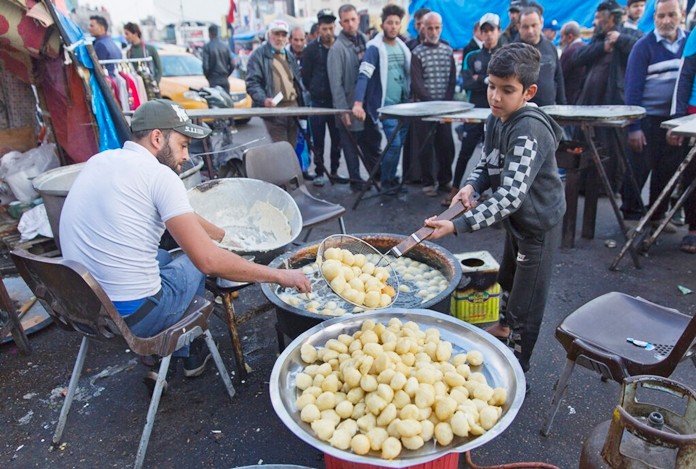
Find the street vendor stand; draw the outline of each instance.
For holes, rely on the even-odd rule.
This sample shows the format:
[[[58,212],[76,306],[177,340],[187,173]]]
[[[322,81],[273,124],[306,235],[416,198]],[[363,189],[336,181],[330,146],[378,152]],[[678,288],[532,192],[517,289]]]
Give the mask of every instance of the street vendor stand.
[[[629,174],[629,182],[636,185],[630,165],[627,161],[623,148],[623,139],[620,131],[636,120],[646,115],[643,107],[618,105],[602,106],[554,105],[540,108],[562,126],[576,126],[580,128],[584,139],[589,148],[593,163],[600,181],[610,203],[623,235],[628,240],[628,230],[618,205],[614,197],[612,188],[593,138],[595,128],[608,128],[614,130],[614,134],[619,143],[617,148]],[[586,187],[582,237],[588,239],[594,239],[595,226],[599,189],[591,179]],[[630,252],[636,268],[640,268],[639,260],[636,252]]]
[[[431,101],[429,102],[423,102],[405,103],[386,106],[378,109],[380,115],[380,119],[397,119],[398,123],[395,129],[371,170],[368,180],[359,193],[353,205],[353,209],[356,209],[366,192],[374,185],[379,192],[381,190],[379,184],[375,181],[375,177],[380,169],[380,164],[393,142],[397,134],[406,123],[410,121],[421,120],[430,117],[465,111],[473,108],[473,104],[459,101]],[[435,129],[433,124],[433,128],[424,136],[423,143],[427,144]],[[418,148],[415,154],[419,158],[423,148]],[[406,177],[402,177],[402,185],[405,178]]]
[[[639,221],[635,229],[628,233],[626,241],[621,250],[610,267],[611,270],[615,270],[627,251],[633,253],[639,248],[645,253],[652,246],[676,212],[683,204],[688,197],[696,188],[696,179],[690,182],[678,199],[672,206],[659,225],[649,236],[644,230],[657,208],[664,199],[669,197],[680,178],[693,159],[696,152],[696,145],[691,143],[692,147],[658,197],[647,212]],[[690,115],[669,120],[662,123],[662,127],[671,130],[672,135],[683,136],[693,140],[696,136],[696,115]]]

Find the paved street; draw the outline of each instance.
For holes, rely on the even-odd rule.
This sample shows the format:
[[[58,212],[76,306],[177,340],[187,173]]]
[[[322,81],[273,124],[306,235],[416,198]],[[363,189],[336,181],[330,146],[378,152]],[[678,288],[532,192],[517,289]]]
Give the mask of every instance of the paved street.
[[[540,336],[527,378],[532,387],[514,423],[498,438],[471,453],[479,466],[526,461],[544,461],[565,469],[577,467],[583,440],[597,424],[608,419],[618,401],[620,386],[613,382],[604,382],[584,368],[577,367],[548,439],[538,432],[548,408],[555,383],[566,361],[563,350],[552,334],[563,318],[588,301],[609,291],[626,292],[694,315],[696,295],[679,295],[678,284],[696,291],[696,258],[677,250],[684,228],[676,235],[663,235],[639,270],[633,267],[628,256],[621,263],[619,273],[607,270],[619,248],[606,248],[605,241],[611,239],[621,245],[622,238],[607,200],[601,198],[595,240],[577,239],[575,249],[558,251],[555,262],[553,284]],[[134,354],[122,348],[96,344],[89,351],[80,388],[67,423],[62,448],[52,453],[48,450],[77,351],[81,337],[52,326],[30,337],[34,352],[31,356],[21,356],[12,343],[0,346],[0,426],[3,436],[0,446],[0,463],[5,467],[132,467],[147,410],[148,396],[141,382],[145,369]],[[182,468],[197,467],[231,467],[258,464],[284,463],[324,468],[323,455],[294,436],[275,415],[268,396],[270,372],[277,355],[274,310],[269,310],[240,327],[246,358],[253,371],[246,381],[239,380],[235,368],[231,344],[224,323],[213,317],[211,328],[229,371],[233,373],[237,394],[230,404],[220,380],[212,369],[198,379],[186,380],[180,371],[162,400],[146,458],[146,467]],[[382,196],[363,201],[356,211],[349,209],[345,219],[349,233],[389,232],[405,235],[417,230],[425,217],[442,212],[439,198],[425,198],[417,186],[408,186],[409,193],[398,196]],[[439,244],[455,253],[486,250],[499,260],[502,254],[503,230],[492,229],[442,240]],[[351,207],[355,197],[345,185],[309,189],[322,198]],[[267,302],[257,285],[244,289],[235,304],[238,312],[260,307]],[[257,138],[264,131],[261,122],[255,118],[235,134],[235,144]],[[696,370],[689,361],[681,364],[672,378],[686,384],[696,384]],[[338,231],[338,223],[331,222],[314,229],[312,239],[319,240]]]

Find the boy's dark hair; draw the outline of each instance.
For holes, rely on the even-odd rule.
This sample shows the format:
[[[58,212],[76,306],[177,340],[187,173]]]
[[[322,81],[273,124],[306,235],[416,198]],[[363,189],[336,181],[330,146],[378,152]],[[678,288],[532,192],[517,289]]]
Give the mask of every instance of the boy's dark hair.
[[[107,21],[106,18],[100,15],[94,15],[89,17],[89,19],[94,21],[100,25],[104,27],[106,33],[108,30],[109,26]]]
[[[317,34],[317,33],[319,29],[319,24],[321,23],[317,22],[319,23],[313,23],[311,27],[310,28],[310,34]]]
[[[382,23],[384,23],[389,16],[397,16],[402,20],[405,14],[404,9],[397,5],[393,4],[388,4],[383,8],[381,16]]]
[[[134,23],[130,22],[124,25],[124,30],[128,31],[133,34],[139,36],[137,37],[142,38],[142,34],[140,29],[138,25]]]
[[[511,43],[504,46],[493,54],[488,65],[488,74],[496,77],[503,78],[516,77],[522,85],[524,90],[528,89],[531,85],[536,83],[539,75],[541,55],[537,49],[530,45],[523,43]]]
[[[421,8],[415,11],[413,16],[415,20],[419,20],[420,19],[432,10],[428,9],[430,8]]]

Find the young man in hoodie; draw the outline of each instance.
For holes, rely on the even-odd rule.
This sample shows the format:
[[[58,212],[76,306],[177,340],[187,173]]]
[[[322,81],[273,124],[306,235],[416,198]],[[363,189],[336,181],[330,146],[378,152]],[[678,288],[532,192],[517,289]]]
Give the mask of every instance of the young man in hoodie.
[[[463,216],[453,221],[438,221],[433,217],[426,220],[426,225],[436,229],[430,239],[435,239],[454,233],[473,232],[501,221],[506,231],[506,242],[497,280],[503,289],[499,323],[487,330],[492,334],[502,338],[509,337],[510,343],[525,373],[529,368],[531,355],[539,333],[549,289],[553,266],[552,257],[560,242],[562,219],[566,208],[563,185],[559,177],[555,157],[555,152],[563,130],[542,111],[529,102],[536,94],[541,55],[535,47],[522,43],[513,43],[505,46],[493,54],[488,66],[488,100],[492,113],[487,121],[481,160],[453,201],[462,203],[467,210]],[[490,189],[494,192],[490,198],[478,205],[472,195]]]
[[[364,58],[360,65],[355,92],[355,100],[352,110],[354,116],[361,121],[370,119],[373,125],[378,125],[379,121],[378,109],[383,106],[407,102],[409,98],[409,80],[411,52],[403,41],[398,38],[402,19],[405,13],[401,7],[392,4],[384,7],[382,11],[382,31],[375,38],[368,42]],[[384,190],[395,190],[399,185],[396,173],[407,128],[402,126],[393,138],[392,144],[386,151],[380,164],[380,180]],[[391,140],[398,127],[398,119],[386,119],[381,122],[387,141]]]

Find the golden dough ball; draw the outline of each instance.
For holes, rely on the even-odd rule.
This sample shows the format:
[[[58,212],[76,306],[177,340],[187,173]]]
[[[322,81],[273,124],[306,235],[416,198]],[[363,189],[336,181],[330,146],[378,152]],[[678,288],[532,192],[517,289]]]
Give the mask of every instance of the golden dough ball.
[[[400,409],[407,405],[411,403],[411,402],[410,398],[406,392],[402,390],[399,390],[395,392],[395,393],[393,401],[392,401],[398,409]]]
[[[315,402],[316,405],[320,411],[326,410],[334,408],[336,404],[335,401],[335,397],[333,392],[324,392],[318,396]]]
[[[327,364],[328,363],[324,363],[319,366],[317,370],[317,374],[325,376],[325,377],[332,373],[333,369],[332,369],[331,365]]]
[[[438,372],[432,367],[428,366],[424,366],[416,371],[416,379],[421,383],[434,384],[438,379]]]
[[[366,413],[366,407],[364,402],[359,402],[356,404],[354,404],[353,412],[351,415],[351,419],[356,420],[356,421],[360,418],[367,414]]]
[[[377,278],[381,280],[386,280],[390,278],[390,272],[388,268],[386,267],[380,266],[375,268],[374,273],[373,275]]]
[[[449,397],[437,397],[434,407],[435,413],[437,417],[440,421],[445,421],[450,419],[455,412],[457,408],[458,404],[453,398]]]
[[[310,344],[306,343],[301,346],[300,351],[302,361],[309,364],[313,363],[317,358],[317,351],[315,347]]]
[[[354,257],[353,253],[346,249],[342,249],[342,261],[344,265],[348,266],[352,266],[354,263]]]
[[[374,358],[371,356],[363,354],[360,358],[360,364],[358,369],[362,375],[367,375],[370,371],[374,362]]]
[[[419,436],[426,442],[430,441],[433,437],[435,424],[427,419],[422,421],[421,422],[422,430]]]
[[[300,417],[303,422],[310,423],[320,419],[321,414],[319,410],[316,405],[312,404],[308,404],[301,409]]]
[[[488,404],[496,406],[502,406],[506,403],[507,399],[507,391],[503,388],[498,387],[493,389],[492,397],[488,400]]]
[[[457,366],[466,364],[467,358],[467,354],[465,353],[459,353],[454,356],[451,361],[452,365],[456,368]]]
[[[364,282],[359,278],[355,277],[357,278],[353,278],[348,282],[351,288],[357,291],[364,292],[365,288]]]
[[[374,321],[370,319],[364,320],[361,325],[360,332],[364,332],[368,330],[372,330],[374,329],[376,325]]]
[[[318,420],[314,420],[311,424],[312,429],[321,441],[327,441],[331,438],[334,433],[335,427],[334,423],[328,420],[320,419]]]
[[[394,332],[388,329],[384,329],[386,330],[380,335],[380,338],[383,344],[391,343],[392,342],[396,343],[398,340],[398,338]]]
[[[340,423],[341,419],[335,411],[334,409],[329,409],[321,411],[321,419],[327,420],[333,422],[334,426],[338,425]]]
[[[406,376],[401,372],[396,371],[394,374],[389,384],[394,391],[402,390],[406,384],[407,380]]]
[[[335,409],[336,413],[343,419],[348,419],[352,414],[354,405],[348,400],[344,400],[338,404]]]
[[[456,401],[460,404],[466,401],[469,397],[469,392],[464,386],[460,386],[451,389],[449,395]]]
[[[415,356],[413,353],[409,352],[404,354],[400,355],[403,363],[409,367],[414,365],[416,360],[415,361]]]
[[[376,390],[378,385],[377,381],[375,377],[371,375],[362,375],[360,382],[360,387],[366,392],[372,392]]]
[[[394,396],[394,392],[392,388],[387,384],[378,384],[377,395],[384,399],[388,403],[392,403]]]
[[[305,373],[298,373],[296,377],[295,382],[297,388],[304,391],[305,390],[311,386],[313,381],[311,376]]]
[[[364,305],[369,308],[376,308],[380,306],[381,295],[380,295],[379,291],[372,290],[367,292],[365,296]]]
[[[436,356],[438,344],[431,342],[429,342],[424,345],[423,349],[424,351],[430,359],[431,360],[436,360]]]
[[[364,397],[365,393],[360,387],[354,387],[350,389],[346,395],[346,400],[350,402],[355,405],[361,401]],[[359,378],[358,380],[358,386],[359,384]]]
[[[340,334],[337,339],[338,341],[342,343],[348,347],[353,341],[353,337],[347,334]]]
[[[324,251],[324,258],[327,260],[341,260],[341,253],[340,249],[331,247],[333,248],[329,248]]]
[[[429,407],[434,404],[435,400],[435,395],[433,389],[425,387],[421,384],[415,394],[415,405],[421,408]]]
[[[433,384],[434,392],[434,393],[437,399],[438,396],[447,396],[448,394],[448,390],[447,386],[444,382],[440,381],[437,382]]]
[[[397,418],[396,418],[388,425],[386,429],[389,436],[392,437],[400,438],[400,435],[398,431],[397,427],[401,419]]]
[[[373,278],[372,275],[365,273],[361,273],[358,277],[363,283],[364,284],[369,280],[372,278]]]
[[[408,293],[412,290],[411,289],[408,285],[404,284],[400,284],[398,290],[402,293]]]
[[[322,392],[321,387],[311,386],[304,391],[303,390],[303,394],[310,394],[317,398]]]
[[[377,418],[377,425],[383,427],[389,425],[397,416],[398,411],[393,403],[390,403],[384,408]]]
[[[351,268],[353,272],[355,278],[359,278],[363,273],[360,267],[353,265]]]
[[[377,361],[377,357],[384,354],[384,352],[381,344],[374,342],[369,342],[364,344],[362,350],[365,354],[370,356],[375,359],[375,363]]]
[[[457,373],[461,375],[466,379],[468,379],[471,375],[471,370],[469,366],[470,365],[464,364],[462,365],[458,365],[456,368]]]
[[[396,294],[396,290],[390,285],[385,285],[382,290],[382,293],[387,295],[391,298],[393,298]]]
[[[409,404],[404,406],[401,410],[399,414],[399,418],[405,420],[414,419],[418,419],[419,415],[419,410],[417,406],[413,404]]]
[[[393,437],[389,437],[384,442],[382,446],[381,457],[384,459],[390,460],[394,459],[398,457],[401,451],[402,447],[401,443],[398,439]]]
[[[352,269],[351,267],[346,266],[342,266],[341,270],[344,278],[347,282],[355,278],[355,274]]]
[[[343,378],[346,383],[353,388],[359,385],[362,375],[356,368],[352,367],[346,369],[343,374]]]
[[[388,369],[392,369],[393,365],[394,366],[389,355],[384,352],[382,346],[379,346],[380,352],[375,356],[375,368],[378,374]]]
[[[468,378],[469,381],[475,381],[483,384],[487,384],[487,382],[486,378],[484,374],[480,372],[472,372],[470,376]]]
[[[473,395],[475,399],[479,399],[483,401],[488,402],[493,396],[493,389],[487,384],[482,383],[474,389]]]
[[[297,398],[295,403],[297,408],[301,411],[306,406],[314,403],[316,399],[313,395],[309,394],[303,394]]]
[[[450,423],[451,428],[454,435],[462,437],[467,437],[469,432],[469,424],[467,416],[465,412],[461,411],[457,411],[452,417]]]
[[[336,277],[342,272],[342,267],[341,263],[335,260],[328,260],[322,264],[321,269],[323,274],[327,281],[332,281]]]
[[[323,391],[328,392],[337,393],[342,383],[340,383],[337,376],[332,374],[325,378],[320,387],[321,387]]]
[[[347,345],[339,340],[337,339],[331,339],[325,344],[325,348],[327,348],[331,350],[333,350],[339,353],[347,353],[348,349]]]
[[[385,293],[382,293],[380,297],[380,307],[388,307],[392,302],[392,297]]]
[[[377,378],[379,384],[389,384],[391,381],[396,372],[393,367],[389,367],[380,372],[380,373]]]
[[[364,305],[366,294],[363,292],[357,291],[356,289],[355,300],[352,302],[355,304]]]
[[[479,422],[481,427],[486,431],[490,429],[497,423],[499,416],[498,407],[490,406],[486,406],[480,411],[479,416]]]
[[[370,429],[375,428],[376,424],[376,416],[371,413],[367,413],[359,418],[356,422],[360,430],[364,433],[369,432]]]
[[[337,430],[343,430],[347,431],[350,435],[351,437],[355,435],[358,431],[358,429],[356,421],[350,418],[349,418],[345,420],[344,420],[337,426]]]
[[[440,422],[435,426],[434,431],[434,436],[437,441],[438,445],[444,446],[448,445],[453,441],[454,435],[451,427],[449,423],[444,422]]]
[[[452,388],[459,386],[463,386],[466,381],[464,377],[455,372],[449,371],[445,373],[443,378],[445,383]]]
[[[386,407],[388,405],[386,401],[375,393],[366,396],[365,402],[367,410],[371,413],[376,416],[380,414]]]
[[[335,291],[340,296],[345,289],[347,285],[347,283],[345,279],[342,274],[338,274],[334,279],[330,281],[330,285],[333,291]]]
[[[484,363],[484,358],[482,353],[478,350],[474,350],[467,353],[467,359],[468,363],[472,366],[479,366]]]
[[[402,321],[400,319],[393,317],[395,318],[391,318],[388,322],[388,327],[391,327],[397,329],[401,329],[402,325]]]
[[[370,329],[371,330],[364,331],[362,335],[360,336],[360,340],[363,345],[364,346],[369,343],[379,344],[379,338],[377,334],[372,330]]]
[[[447,361],[450,359],[452,352],[452,343],[448,341],[442,341],[438,343],[436,354],[436,361]]]
[[[366,293],[369,292],[374,291],[381,294],[381,291],[384,285],[377,279],[373,277],[373,278],[368,279],[365,283],[365,289]]]
[[[386,429],[379,427],[374,427],[365,433],[369,440],[371,449],[375,451],[380,451],[384,442],[386,441],[389,435]]]
[[[409,377],[407,380],[406,384],[403,389],[411,398],[415,397],[417,391],[419,387],[419,383],[417,379],[414,377]]]
[[[329,440],[328,440],[331,445],[332,446],[342,450],[346,450],[350,448],[351,440],[351,435],[344,430],[335,430],[333,434]]]
[[[410,437],[415,436],[420,434],[422,430],[422,426],[419,420],[413,419],[407,419],[405,420],[401,419],[396,425],[396,429],[401,437]]]
[[[416,450],[420,448],[424,445],[424,439],[419,435],[411,437],[404,437],[400,439],[404,447],[410,450]]]
[[[375,266],[374,264],[370,262],[366,262],[362,267],[362,272],[366,274],[373,275],[375,270]]]
[[[353,262],[353,266],[361,267],[364,266],[367,261],[366,256],[363,254],[358,253],[354,255]]]
[[[351,450],[355,453],[359,455],[363,455],[367,454],[370,450],[370,442],[369,438],[365,435],[361,434],[356,434],[351,440],[350,444]]]

